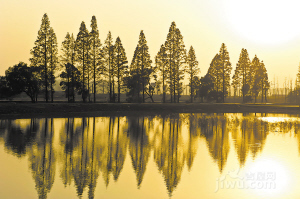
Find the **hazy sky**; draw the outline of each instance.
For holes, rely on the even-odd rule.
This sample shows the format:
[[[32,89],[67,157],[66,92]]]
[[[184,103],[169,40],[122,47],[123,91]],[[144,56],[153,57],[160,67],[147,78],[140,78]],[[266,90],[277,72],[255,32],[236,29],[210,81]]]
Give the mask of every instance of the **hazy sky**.
[[[6,69],[21,61],[29,64],[30,52],[34,45],[41,22],[43,14],[47,13],[58,39],[59,50],[67,32],[73,33],[76,38],[81,21],[85,21],[89,31],[92,15],[96,16],[100,33],[100,39],[103,44],[109,30],[111,31],[114,41],[119,35],[125,48],[128,60],[131,63],[133,53],[138,41],[140,30],[144,30],[149,47],[151,56],[153,60],[160,47],[165,41],[171,22],[175,21],[183,36],[187,51],[192,44],[194,47],[201,71],[201,76],[205,75],[212,59],[219,50],[222,42],[226,44],[234,71],[242,47],[247,49],[251,60],[256,53],[258,58],[264,61],[271,81],[277,76],[282,83],[285,77],[295,79],[300,60],[300,13],[298,9],[300,5],[296,0],[198,0],[88,0],[25,0],[0,0],[0,75],[4,75]]]

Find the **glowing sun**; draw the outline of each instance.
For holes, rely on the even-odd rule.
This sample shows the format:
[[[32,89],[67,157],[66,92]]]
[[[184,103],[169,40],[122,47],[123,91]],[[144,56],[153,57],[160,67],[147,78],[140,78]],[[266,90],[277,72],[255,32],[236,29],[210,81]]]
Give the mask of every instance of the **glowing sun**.
[[[279,44],[289,42],[296,37],[300,35],[300,28],[299,24],[300,14],[299,9],[300,5],[300,1],[296,0],[224,0],[224,8],[225,16],[229,24],[231,24],[230,28],[239,35],[253,42],[261,44]]]

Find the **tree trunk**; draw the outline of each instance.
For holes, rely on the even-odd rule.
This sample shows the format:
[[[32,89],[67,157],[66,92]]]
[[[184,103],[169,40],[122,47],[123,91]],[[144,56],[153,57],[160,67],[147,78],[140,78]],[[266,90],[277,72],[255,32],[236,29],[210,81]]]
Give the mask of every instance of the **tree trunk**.
[[[173,87],[173,91],[174,103],[176,103],[176,87],[175,82],[176,84],[176,78],[174,77]]]
[[[88,74],[87,80],[88,78],[87,82],[88,86],[88,90],[87,91],[89,92],[87,92],[89,100],[90,103],[90,73],[89,68],[90,70],[89,65],[88,55],[89,57],[88,52],[87,50],[87,64],[88,62],[87,67],[87,76]]]
[[[47,82],[48,84],[47,75],[48,75],[47,72],[47,34],[45,34],[45,41],[44,45],[45,47],[44,58],[44,62],[45,78],[45,97],[47,103],[48,101],[48,90],[47,86],[48,88]]]
[[[117,64],[118,63],[117,79],[118,89],[118,103],[120,103],[120,63],[119,65],[120,61],[118,56]],[[120,54],[119,49],[118,50],[118,54]]]
[[[118,80],[118,103],[120,103],[120,88],[119,77]]]
[[[70,79],[69,75],[70,69],[66,68],[67,72],[68,85],[67,88],[67,94],[68,104],[70,101],[69,97],[69,93],[70,87],[69,89],[70,85]]]
[[[191,72],[190,70],[191,74],[190,86],[191,92],[190,90],[191,103],[193,103],[193,88],[192,84],[193,80],[192,71],[192,66],[191,68]]]
[[[142,74],[141,72],[142,76],[142,89],[143,89],[142,91],[143,95],[142,100],[143,104],[145,101],[144,95],[145,93],[145,82],[144,77],[145,79],[144,70],[144,49],[142,46]]]
[[[263,86],[263,82],[262,84],[262,96],[261,103],[263,103],[263,91],[264,93]]]
[[[222,81],[223,85],[223,88],[222,99],[223,104],[225,100],[225,63],[223,63],[223,83]]]
[[[166,96],[164,83],[166,82],[164,82],[165,80],[164,81],[165,76],[164,72],[165,74],[164,67],[163,65],[163,103],[165,103],[165,96]]]
[[[265,102],[267,102],[267,90],[265,88]]]
[[[242,89],[243,100],[243,103],[245,103],[245,68],[243,71],[243,83],[242,87],[243,91]]]
[[[51,85],[51,103],[53,103],[53,62],[52,47],[52,42],[51,44],[51,61],[50,59],[51,67],[51,74],[50,79],[51,77],[50,81]]]
[[[112,90],[111,75],[112,77],[111,70],[111,59],[110,55],[111,47],[109,44],[109,53],[108,51],[109,55],[109,101],[112,102]]]
[[[74,74],[73,69],[71,69],[71,90],[72,102],[75,102],[75,89],[74,86],[75,88],[74,81],[74,76],[73,72]]]
[[[112,102],[116,103],[114,102],[116,102],[115,95],[115,81],[113,77],[112,86]]]
[[[85,101],[85,68],[84,64],[85,66],[85,61],[84,56],[85,58],[85,54],[84,50],[85,46],[83,44],[83,63],[82,61],[83,66],[82,71],[83,69],[83,75],[82,73],[83,77],[82,86],[83,84],[82,89],[82,98],[84,103]]]
[[[94,58],[93,56],[94,60],[93,59],[94,63],[93,62],[94,65],[94,69],[93,67],[94,71],[93,70],[94,74],[93,73],[94,80],[94,103],[96,103],[96,65],[95,50],[95,39],[94,42],[94,47],[93,45],[94,49],[94,52],[93,50],[94,54]]]

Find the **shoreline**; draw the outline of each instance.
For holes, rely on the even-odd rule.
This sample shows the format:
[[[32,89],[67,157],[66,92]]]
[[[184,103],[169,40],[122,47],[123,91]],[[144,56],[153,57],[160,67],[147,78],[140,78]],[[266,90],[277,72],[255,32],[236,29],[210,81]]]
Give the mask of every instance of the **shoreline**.
[[[16,102],[7,102],[3,103],[0,103],[0,119],[11,118],[31,118],[36,117],[41,118],[58,117],[56,118],[69,117],[84,117],[109,116],[114,115],[118,116],[133,115],[159,115],[177,113],[273,113],[284,114],[299,115],[300,111],[299,105],[275,104],[254,104],[220,103],[145,103],[69,103],[60,102],[48,103],[42,102],[38,103]]]

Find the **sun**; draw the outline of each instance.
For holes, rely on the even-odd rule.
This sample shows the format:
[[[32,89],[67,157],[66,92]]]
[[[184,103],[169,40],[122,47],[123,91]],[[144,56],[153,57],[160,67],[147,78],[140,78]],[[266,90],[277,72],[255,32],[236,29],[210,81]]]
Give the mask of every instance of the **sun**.
[[[224,6],[224,10],[225,14],[224,16],[230,25],[229,27],[237,34],[242,37],[252,42],[260,44],[268,44],[275,45],[289,42],[295,38],[300,35],[300,25],[299,27],[300,12],[299,11],[300,1],[296,0],[223,0]]]

